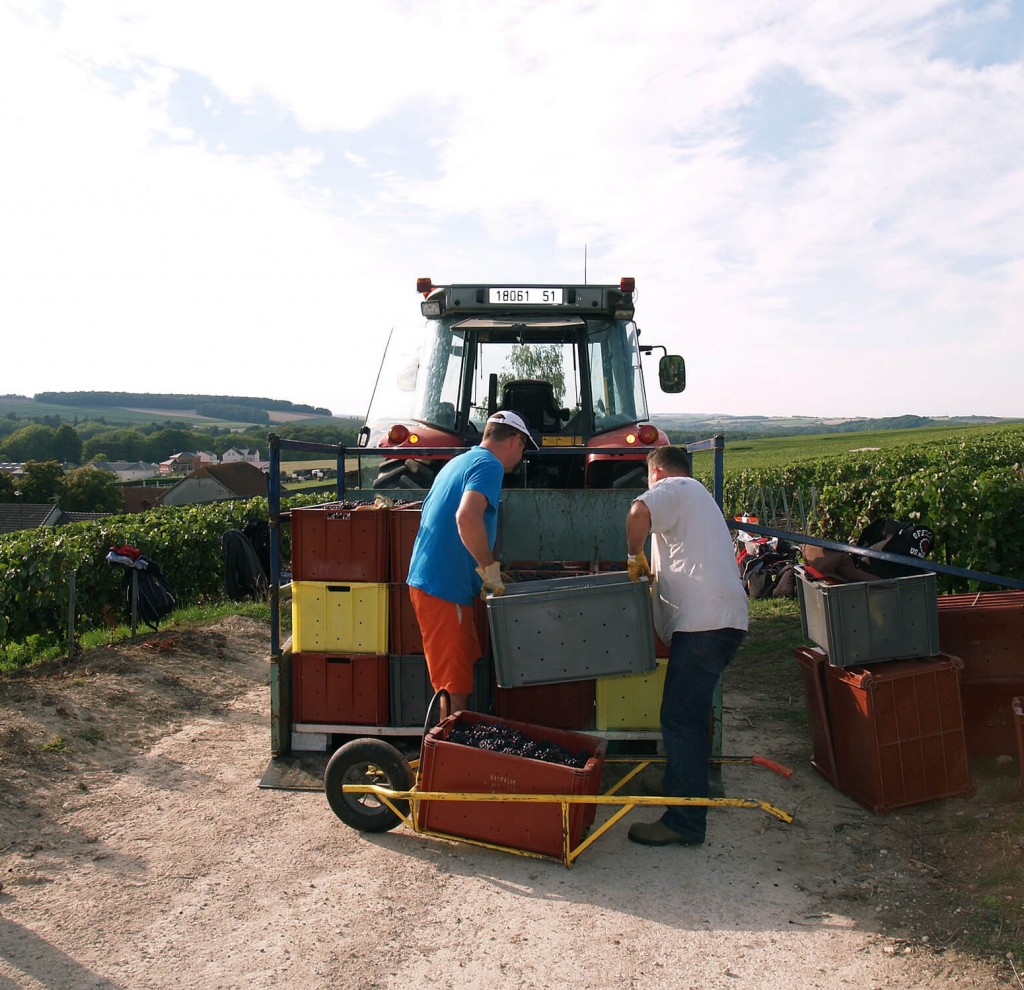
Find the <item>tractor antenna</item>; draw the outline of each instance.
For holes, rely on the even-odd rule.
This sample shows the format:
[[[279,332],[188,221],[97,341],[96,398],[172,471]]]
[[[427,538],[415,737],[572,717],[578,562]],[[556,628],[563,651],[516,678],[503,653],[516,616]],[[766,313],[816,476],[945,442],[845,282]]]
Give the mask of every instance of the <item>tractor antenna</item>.
[[[587,282],[587,244],[584,245],[584,284],[588,283]]]

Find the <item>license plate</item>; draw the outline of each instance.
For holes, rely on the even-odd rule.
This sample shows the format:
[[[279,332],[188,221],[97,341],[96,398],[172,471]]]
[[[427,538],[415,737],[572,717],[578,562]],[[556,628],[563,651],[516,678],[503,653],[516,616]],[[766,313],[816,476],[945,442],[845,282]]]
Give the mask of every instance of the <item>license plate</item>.
[[[557,288],[519,287],[521,288],[490,288],[489,293],[489,304],[536,304],[559,305],[563,304],[563,289]]]

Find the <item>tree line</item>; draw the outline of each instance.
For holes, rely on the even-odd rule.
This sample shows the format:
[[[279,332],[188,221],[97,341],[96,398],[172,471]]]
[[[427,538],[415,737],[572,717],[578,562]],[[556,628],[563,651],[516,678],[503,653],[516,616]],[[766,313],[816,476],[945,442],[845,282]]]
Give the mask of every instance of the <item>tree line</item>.
[[[260,451],[265,459],[268,453],[268,433],[262,430],[239,433],[220,428],[195,429],[155,424],[137,428],[122,428],[92,421],[74,426],[66,422],[56,426],[35,422],[20,427],[18,420],[0,419],[0,462],[15,462],[25,464],[23,478],[0,470],[0,503],[43,504],[53,500],[65,511],[102,512],[121,512],[124,506],[122,485],[116,474],[89,466],[98,462],[117,461],[159,463],[182,451],[208,451],[219,457],[233,447]],[[354,447],[361,421],[349,419],[335,423],[282,425],[278,433],[282,438]],[[285,450],[281,460],[316,459],[316,454]]]
[[[263,429],[235,432],[220,428],[194,429],[179,425],[170,426],[157,424],[127,428],[91,421],[76,425],[65,423],[56,426],[35,422],[24,425],[6,418],[0,421],[0,461],[22,462],[55,460],[68,465],[80,465],[97,461],[140,461],[158,463],[181,451],[210,451],[219,457],[232,448],[258,449],[265,455],[268,448],[268,433]],[[274,431],[282,438],[354,446],[360,423],[356,418],[321,424],[284,424]]]
[[[215,396],[201,395],[140,393],[100,391],[75,391],[71,392],[50,392],[38,393],[33,397],[35,401],[55,405],[97,407],[137,407],[157,409],[198,410],[200,406],[215,407],[229,407],[236,410],[243,410],[251,422],[258,422],[264,419],[251,419],[255,411],[264,412],[269,410],[289,412],[328,417],[332,415],[329,409],[262,397]]]

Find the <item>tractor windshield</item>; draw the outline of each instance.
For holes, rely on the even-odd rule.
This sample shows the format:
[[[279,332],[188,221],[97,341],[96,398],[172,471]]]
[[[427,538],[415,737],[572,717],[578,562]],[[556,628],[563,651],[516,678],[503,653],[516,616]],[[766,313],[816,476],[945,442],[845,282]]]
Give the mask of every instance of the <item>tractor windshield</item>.
[[[592,403],[594,416],[594,432],[598,433],[647,419],[647,411],[636,326],[630,322],[612,322],[588,321],[588,357]]]
[[[547,319],[535,317],[519,318],[478,318],[430,320],[414,339],[406,330],[392,333],[367,419],[370,430],[369,445],[376,446],[394,422],[421,423],[457,433],[470,439],[480,434],[489,414],[499,408],[513,409],[522,415],[534,433],[588,437],[647,418],[636,326],[632,322],[576,318]]]

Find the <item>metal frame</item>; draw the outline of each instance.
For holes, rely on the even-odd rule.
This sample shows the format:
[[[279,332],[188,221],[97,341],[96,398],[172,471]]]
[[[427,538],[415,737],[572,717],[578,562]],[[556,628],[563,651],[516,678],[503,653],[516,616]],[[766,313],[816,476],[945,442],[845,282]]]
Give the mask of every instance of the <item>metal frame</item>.
[[[791,814],[766,801],[746,798],[713,798],[623,795],[617,793],[651,765],[664,763],[661,759],[634,760],[613,757],[605,759],[605,765],[617,763],[635,764],[634,768],[602,795],[586,795],[420,791],[415,784],[409,791],[397,791],[379,785],[345,784],[342,789],[345,794],[370,794],[379,800],[416,834],[457,841],[525,857],[561,863],[570,869],[579,856],[635,807],[697,806],[759,809],[787,825],[795,819]],[[418,803],[424,801],[560,804],[563,846],[561,857],[421,828],[417,826]],[[590,830],[578,845],[571,844],[569,815],[571,806],[580,804],[618,807],[606,821]],[[759,756],[749,757],[720,757],[710,760],[712,764],[749,764],[766,768],[787,778],[792,777],[792,770]],[[394,802],[408,802],[410,812],[404,813]],[[409,764],[416,770],[420,761]]]

